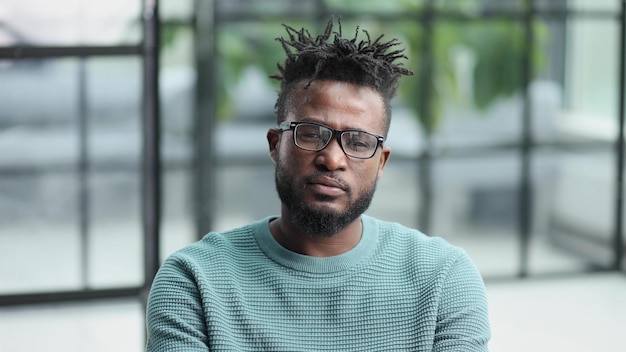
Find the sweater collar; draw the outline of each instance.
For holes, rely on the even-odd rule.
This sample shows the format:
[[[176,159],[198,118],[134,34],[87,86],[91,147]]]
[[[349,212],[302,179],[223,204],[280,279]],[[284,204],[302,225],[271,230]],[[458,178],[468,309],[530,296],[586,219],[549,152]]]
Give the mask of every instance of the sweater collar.
[[[270,258],[281,265],[298,271],[317,274],[332,273],[349,270],[358,267],[369,259],[374,252],[379,239],[379,230],[375,219],[362,214],[361,219],[363,230],[361,239],[354,248],[342,254],[328,257],[316,257],[299,254],[291,251],[285,248],[276,241],[271,234],[269,228],[269,222],[277,217],[268,217],[260,220],[252,224],[252,229],[258,244],[264,253]]]

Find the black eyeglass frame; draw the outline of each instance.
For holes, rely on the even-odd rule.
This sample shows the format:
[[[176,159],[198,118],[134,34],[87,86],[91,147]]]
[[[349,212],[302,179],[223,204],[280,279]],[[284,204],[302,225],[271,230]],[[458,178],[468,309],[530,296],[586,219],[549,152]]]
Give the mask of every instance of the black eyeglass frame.
[[[337,130],[323,124],[314,122],[304,121],[295,122],[291,121],[284,121],[279,124],[279,131],[284,132],[290,130],[294,132],[292,139],[294,144],[299,148],[304,150],[317,152],[326,148],[335,137],[344,154],[352,158],[361,159],[369,159],[373,157],[380,146],[382,146],[385,139],[384,137],[373,133],[357,129],[341,130]],[[341,139],[342,135],[348,132],[356,132],[365,133],[376,137],[377,141],[376,149],[374,148],[371,155],[367,157],[361,157],[348,154],[344,148]],[[332,133],[331,138],[320,148],[315,149],[305,148],[299,145],[296,141],[295,127],[302,124],[313,125],[329,129]]]

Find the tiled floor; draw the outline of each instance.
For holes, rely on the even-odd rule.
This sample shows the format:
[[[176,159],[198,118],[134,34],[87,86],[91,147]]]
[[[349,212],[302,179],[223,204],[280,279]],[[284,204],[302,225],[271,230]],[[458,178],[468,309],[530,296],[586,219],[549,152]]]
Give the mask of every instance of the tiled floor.
[[[497,352],[541,351],[596,352],[626,351],[626,274],[594,274],[586,276],[546,280],[532,279],[518,282],[492,283],[487,284],[490,303],[493,335],[489,350]],[[56,352],[113,351],[138,352],[143,350],[143,312],[140,304],[133,301],[121,300],[107,302],[21,308],[0,309],[0,352],[24,352],[37,351]]]

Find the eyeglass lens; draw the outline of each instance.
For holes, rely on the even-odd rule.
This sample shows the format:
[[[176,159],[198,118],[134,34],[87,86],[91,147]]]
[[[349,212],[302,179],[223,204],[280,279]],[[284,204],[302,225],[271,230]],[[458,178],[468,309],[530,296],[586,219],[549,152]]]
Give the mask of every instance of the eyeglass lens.
[[[330,141],[333,136],[333,130],[323,126],[308,124],[301,124],[295,127],[294,135],[296,144],[301,148],[316,151],[322,150]],[[366,132],[358,131],[346,131],[341,134],[341,145],[345,153],[351,156],[362,158],[368,158],[372,156],[378,145],[378,140],[375,136]]]

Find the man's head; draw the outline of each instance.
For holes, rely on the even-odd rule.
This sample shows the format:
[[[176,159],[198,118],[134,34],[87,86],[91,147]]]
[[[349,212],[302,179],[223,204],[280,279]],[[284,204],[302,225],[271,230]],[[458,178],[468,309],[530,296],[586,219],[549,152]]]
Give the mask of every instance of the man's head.
[[[279,129],[269,129],[267,136],[272,160],[276,163],[276,187],[282,203],[282,217],[309,236],[333,236],[354,222],[369,207],[378,180],[390,155],[390,149],[382,144],[389,128],[390,112],[389,102],[397,90],[399,76],[411,73],[392,63],[395,59],[403,57],[400,50],[387,53],[388,49],[398,44],[395,40],[381,43],[380,37],[375,41],[362,41],[342,39],[340,32],[336,33],[334,41],[328,42],[332,28],[331,20],[324,34],[313,40],[305,29],[298,32],[286,26],[291,40],[280,39],[288,55],[283,67],[279,65],[281,85],[277,106]],[[293,46],[295,53],[288,48]]]
[[[391,116],[390,100],[395,96],[399,82],[399,78],[403,75],[412,75],[413,73],[394,62],[407,56],[403,56],[403,49],[390,50],[400,44],[397,40],[383,41],[383,34],[373,41],[368,32],[363,30],[367,40],[358,40],[359,30],[358,26],[352,39],[342,38],[341,20],[338,20],[339,32],[333,32],[333,21],[331,17],[323,34],[314,37],[304,28],[298,31],[289,26],[284,25],[289,38],[281,37],[277,39],[282,45],[287,55],[284,65],[278,64],[279,73],[271,77],[280,81],[281,85],[276,104],[277,123],[284,121],[293,104],[291,97],[295,87],[304,80],[308,84],[316,80],[328,80],[352,83],[374,89],[382,97],[385,109],[385,126],[384,137],[388,133]]]

